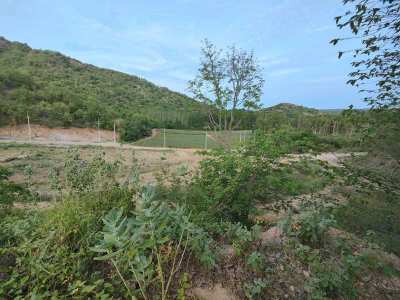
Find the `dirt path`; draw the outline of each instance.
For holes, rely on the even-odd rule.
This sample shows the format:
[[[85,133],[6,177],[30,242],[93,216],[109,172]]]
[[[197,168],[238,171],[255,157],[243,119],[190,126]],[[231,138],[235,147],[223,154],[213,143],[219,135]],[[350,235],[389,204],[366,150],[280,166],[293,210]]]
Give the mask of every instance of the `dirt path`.
[[[303,158],[314,159],[326,162],[327,163],[332,166],[339,167],[346,158],[361,156],[364,156],[368,153],[364,152],[352,152],[348,153],[334,152],[327,152],[325,153],[321,153],[316,155],[310,154],[292,154],[288,155],[280,160],[281,163],[287,163],[294,162],[298,161]]]
[[[186,148],[184,149],[178,148],[149,147],[130,145],[132,144],[125,144],[110,142],[99,142],[101,143],[96,142],[74,141],[63,141],[41,140],[33,140],[30,142],[25,140],[21,140],[6,138],[0,138],[0,143],[10,143],[21,144],[38,145],[54,147],[83,146],[90,146],[107,147],[125,149],[141,150],[156,151],[182,150],[187,150],[190,152],[196,151],[199,149],[194,149]]]

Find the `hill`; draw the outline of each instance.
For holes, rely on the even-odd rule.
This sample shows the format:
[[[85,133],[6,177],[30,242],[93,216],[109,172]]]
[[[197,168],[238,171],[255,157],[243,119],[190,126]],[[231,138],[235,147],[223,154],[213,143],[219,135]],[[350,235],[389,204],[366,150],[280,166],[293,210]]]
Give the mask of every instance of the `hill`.
[[[51,126],[62,126],[93,127],[100,118],[102,128],[111,128],[115,119],[131,119],[144,116],[167,122],[183,121],[184,117],[180,111],[197,111],[202,110],[203,105],[187,96],[156,85],[142,78],[135,76],[86,64],[57,52],[31,49],[28,45],[17,42],[11,42],[0,36],[0,126],[26,122],[26,115],[28,111],[33,122]],[[190,114],[190,118],[200,114]],[[195,124],[197,120],[188,120]]]
[[[276,105],[265,109],[264,110],[264,111],[269,112],[275,112],[284,113],[288,115],[288,116],[301,113],[306,114],[319,114],[320,112],[319,110],[302,106],[301,105],[297,105],[290,103],[280,103]]]

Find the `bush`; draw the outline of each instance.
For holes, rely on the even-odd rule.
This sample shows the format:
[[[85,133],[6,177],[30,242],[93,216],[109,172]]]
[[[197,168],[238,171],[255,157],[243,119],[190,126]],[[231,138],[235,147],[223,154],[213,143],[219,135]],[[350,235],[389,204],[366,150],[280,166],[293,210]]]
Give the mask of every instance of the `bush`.
[[[197,257],[209,256],[208,261],[214,258],[208,247],[204,248],[199,245],[199,237],[204,245],[209,245],[209,238],[205,235],[193,224],[189,220],[187,213],[183,207],[171,207],[162,202],[154,201],[154,193],[149,186],[141,195],[141,208],[137,210],[129,217],[123,216],[122,209],[112,209],[103,219],[104,226],[96,245],[92,250],[100,254],[95,260],[109,260],[112,264],[131,297],[141,295],[144,299],[148,299],[148,290],[157,290],[162,299],[168,299],[170,285],[179,271],[188,251],[193,250]],[[135,282],[139,288],[133,290],[131,282]]]
[[[11,253],[15,258],[13,265],[6,269],[5,278],[0,284],[0,298],[4,299],[29,298],[36,296],[45,298],[58,297],[68,295],[73,298],[94,298],[108,292],[108,299],[113,295],[117,298],[124,296],[119,291],[107,286],[114,281],[113,276],[106,283],[103,278],[107,277],[103,273],[108,271],[104,266],[93,261],[94,254],[89,248],[95,241],[95,234],[102,228],[101,217],[113,207],[121,207],[126,211],[133,209],[132,194],[123,188],[115,188],[106,192],[96,193],[92,192],[75,198],[65,198],[63,202],[59,202],[54,208],[38,213],[33,214],[30,212],[1,220],[0,227],[7,231],[7,235],[2,235],[3,253]],[[72,289],[73,285],[78,290]]]
[[[120,133],[120,139],[123,141],[127,142],[131,142],[136,141],[145,137],[151,136],[153,127],[150,121],[141,117],[134,116],[124,121],[121,128]]]
[[[291,153],[302,153],[315,152],[332,151],[347,146],[347,141],[336,137],[321,137],[310,132],[290,129],[281,129],[275,131],[272,133],[265,133],[261,131],[256,131],[254,139],[251,139],[247,146],[247,151],[249,155],[262,155],[270,158],[274,158]]]
[[[24,186],[10,181],[8,179],[12,174],[12,172],[5,168],[0,166],[0,209],[6,207],[10,207],[13,203],[18,201],[23,202],[35,199],[34,198],[30,191]]]
[[[291,236],[298,238],[302,243],[315,247],[319,247],[322,245],[324,236],[328,229],[336,224],[336,222],[333,215],[322,209],[315,210],[311,210],[302,212],[301,214],[295,217],[290,213],[286,219],[281,223],[281,225],[285,233]]]
[[[249,224],[248,217],[252,209],[256,193],[258,192],[257,179],[261,175],[259,172],[262,166],[258,166],[248,157],[246,157],[239,153],[218,151],[211,157],[200,162],[200,174],[194,180],[189,189],[188,196],[188,203],[191,208],[195,209],[196,214],[206,214],[208,218],[215,220],[221,220],[235,222],[241,222],[245,224]]]

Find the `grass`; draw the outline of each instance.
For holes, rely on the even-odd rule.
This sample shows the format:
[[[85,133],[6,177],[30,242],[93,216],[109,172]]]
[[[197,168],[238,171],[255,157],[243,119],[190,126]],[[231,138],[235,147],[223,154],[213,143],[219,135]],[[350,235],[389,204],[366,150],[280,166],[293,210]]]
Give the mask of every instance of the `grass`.
[[[156,132],[154,136],[137,141],[134,144],[139,146],[154,147],[188,148],[211,149],[238,144],[241,140],[243,141],[251,136],[251,131],[215,132],[208,131],[206,139],[206,131],[186,130],[181,130],[165,129],[165,146],[164,143],[164,131],[163,129]]]

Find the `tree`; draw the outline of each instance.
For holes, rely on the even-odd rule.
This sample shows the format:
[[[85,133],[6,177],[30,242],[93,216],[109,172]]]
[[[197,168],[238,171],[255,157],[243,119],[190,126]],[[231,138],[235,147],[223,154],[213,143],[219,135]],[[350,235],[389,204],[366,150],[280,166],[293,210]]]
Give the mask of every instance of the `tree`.
[[[202,101],[208,105],[209,109],[209,123],[210,127],[216,130],[231,130],[238,126],[240,122],[235,120],[235,113],[239,109],[253,109],[259,107],[264,81],[261,75],[261,69],[254,56],[253,52],[249,52],[239,49],[234,46],[229,47],[225,53],[207,40],[205,40],[201,52],[202,56],[198,73],[195,79],[189,82],[189,89],[193,94],[196,99]]]
[[[352,53],[354,57],[359,59],[351,64],[356,70],[349,74],[351,78],[347,83],[359,87],[361,92],[367,92],[365,99],[372,107],[384,108],[387,107],[397,107],[400,103],[400,0],[343,0],[344,5],[352,5],[352,8],[346,12],[344,16],[335,17],[338,28],[349,28],[355,36],[351,39],[359,39],[361,43],[358,48],[348,51],[343,51],[339,52],[339,59],[346,52]],[[351,38],[335,38],[330,42],[334,45],[341,41],[347,40]]]

